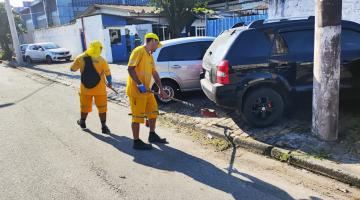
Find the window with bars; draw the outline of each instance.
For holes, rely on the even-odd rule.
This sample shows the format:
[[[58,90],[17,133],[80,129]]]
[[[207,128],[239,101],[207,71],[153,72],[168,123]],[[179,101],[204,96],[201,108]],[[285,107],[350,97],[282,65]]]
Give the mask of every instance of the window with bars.
[[[196,27],[196,36],[206,36],[206,28],[203,26],[199,26],[201,27]]]

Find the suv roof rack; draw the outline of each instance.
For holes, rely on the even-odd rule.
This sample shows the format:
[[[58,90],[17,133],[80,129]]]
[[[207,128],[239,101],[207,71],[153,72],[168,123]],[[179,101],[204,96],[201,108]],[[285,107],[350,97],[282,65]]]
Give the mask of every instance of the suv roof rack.
[[[272,19],[264,20],[259,20],[253,21],[253,22],[249,24],[249,28],[255,28],[260,27],[266,23],[279,22],[289,21],[302,20],[314,21],[315,19],[315,17],[314,16],[311,16],[307,17],[301,17],[285,18]]]

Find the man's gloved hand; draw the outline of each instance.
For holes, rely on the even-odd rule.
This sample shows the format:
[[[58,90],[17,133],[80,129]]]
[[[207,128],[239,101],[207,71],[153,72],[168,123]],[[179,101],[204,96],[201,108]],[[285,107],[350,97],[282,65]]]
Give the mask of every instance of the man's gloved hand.
[[[112,76],[110,75],[108,76],[106,76],[107,84],[105,84],[109,87],[112,87]]]
[[[146,86],[145,88],[144,84],[140,84],[138,85],[137,86],[137,87],[141,94],[142,93],[146,93]]]

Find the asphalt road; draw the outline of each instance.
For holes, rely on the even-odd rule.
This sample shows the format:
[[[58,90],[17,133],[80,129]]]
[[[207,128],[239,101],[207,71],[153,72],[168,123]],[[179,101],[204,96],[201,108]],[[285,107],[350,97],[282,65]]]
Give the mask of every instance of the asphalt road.
[[[89,130],[83,131],[75,123],[79,115],[78,95],[76,90],[19,70],[0,65],[0,199],[148,199],[198,199],[215,200],[236,199],[354,199],[360,196],[359,190],[333,180],[307,172],[267,158],[238,149],[222,152],[216,152],[213,147],[202,145],[191,137],[172,128],[159,126],[157,133],[168,138],[170,144],[157,146],[153,151],[141,152],[132,149],[129,109],[109,102],[109,126],[112,131],[111,135],[101,135],[100,124],[96,112],[91,113],[87,122]],[[142,126],[141,137],[147,139],[147,129]],[[231,157],[236,161],[231,163]],[[347,189],[348,193],[340,191]]]

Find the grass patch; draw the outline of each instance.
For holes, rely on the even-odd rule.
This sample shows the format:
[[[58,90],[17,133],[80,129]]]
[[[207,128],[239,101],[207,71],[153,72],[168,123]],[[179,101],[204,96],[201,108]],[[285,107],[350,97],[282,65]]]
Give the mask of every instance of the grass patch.
[[[332,158],[331,154],[323,149],[320,149],[320,150],[310,153],[306,153],[307,156],[314,158],[319,160],[330,159]]]
[[[289,160],[290,156],[290,154],[288,153],[282,153],[279,158],[281,162],[287,162]]]
[[[195,140],[199,142],[203,145],[209,145],[213,146],[219,151],[223,151],[229,149],[231,146],[230,142],[222,138],[212,137],[214,138],[209,138],[202,132],[200,132],[195,129],[191,127],[188,127],[176,124],[169,121],[160,117],[159,120],[160,121],[162,125],[169,127],[173,127],[177,128],[177,131],[185,134],[190,136]]]

